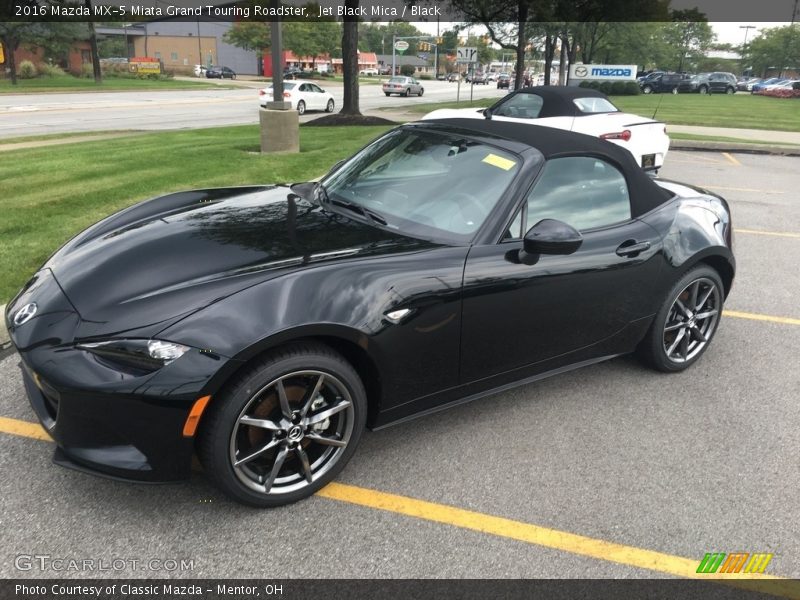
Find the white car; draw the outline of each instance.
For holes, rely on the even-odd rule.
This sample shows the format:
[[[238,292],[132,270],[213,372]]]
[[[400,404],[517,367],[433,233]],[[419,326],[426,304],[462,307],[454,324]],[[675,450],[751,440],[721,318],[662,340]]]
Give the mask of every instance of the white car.
[[[198,64],[194,65],[194,76],[197,77],[205,77],[206,75],[207,67],[204,65],[203,65]]]
[[[462,118],[499,120],[563,129],[599,137],[627,149],[644,170],[656,170],[661,167],[668,151],[670,141],[663,122],[619,111],[603,93],[588,88],[540,86],[535,88],[512,92],[487,109],[439,109],[424,116],[422,120]]]
[[[368,68],[359,71],[359,75],[366,76],[375,76],[379,75],[379,72],[377,68]]]
[[[334,112],[335,102],[333,96],[313,82],[299,79],[283,82],[284,95],[284,101],[289,101],[293,109],[302,115],[308,110],[323,110],[327,112]],[[266,107],[266,103],[273,100],[273,87],[271,86],[259,90],[259,103],[261,107]]]

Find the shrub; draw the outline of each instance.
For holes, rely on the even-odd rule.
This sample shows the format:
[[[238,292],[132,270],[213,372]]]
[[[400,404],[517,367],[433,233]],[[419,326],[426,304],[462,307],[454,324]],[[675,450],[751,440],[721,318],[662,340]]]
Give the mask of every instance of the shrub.
[[[641,94],[641,89],[636,81],[626,81],[625,84],[625,88],[624,95],[637,95]]]
[[[47,77],[56,77],[65,76],[66,74],[63,69],[56,65],[46,64],[48,63],[43,63],[38,66],[39,75]]]
[[[36,78],[38,74],[37,70],[35,66],[30,60],[25,60],[20,63],[17,73],[17,76],[21,79],[31,79]]]
[[[418,78],[418,79],[423,80],[432,80],[432,76],[429,74],[421,74]]]
[[[611,82],[607,81],[601,81],[597,89],[603,93],[609,95],[611,92]]]
[[[413,77],[416,71],[416,68],[412,65],[402,65],[400,68],[400,74],[404,76]]]
[[[626,93],[626,86],[624,81],[613,81],[610,86],[611,94],[614,95],[622,95]]]
[[[94,78],[94,73],[92,64],[86,63],[81,66],[80,75],[81,78]]]

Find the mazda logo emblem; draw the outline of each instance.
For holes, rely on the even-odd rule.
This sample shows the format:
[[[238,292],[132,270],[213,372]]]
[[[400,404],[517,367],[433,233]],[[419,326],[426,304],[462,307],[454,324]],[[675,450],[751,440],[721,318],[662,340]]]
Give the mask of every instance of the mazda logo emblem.
[[[588,73],[588,69],[583,66],[579,66],[575,69],[574,73],[576,77],[586,77]]]
[[[18,310],[13,319],[14,326],[20,326],[29,321],[36,313],[38,308],[36,303],[29,303]]]

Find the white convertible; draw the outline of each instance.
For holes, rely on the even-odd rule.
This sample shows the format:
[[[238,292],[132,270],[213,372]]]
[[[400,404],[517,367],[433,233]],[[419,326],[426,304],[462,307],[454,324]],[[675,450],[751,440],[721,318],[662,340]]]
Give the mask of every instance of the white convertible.
[[[662,122],[619,111],[605,94],[592,89],[576,87],[543,87],[523,89],[509,94],[488,109],[440,109],[427,114],[423,119],[461,118],[490,119],[537,125],[569,130],[602,138],[629,150],[639,165],[646,170],[657,170],[662,166],[669,147],[669,138],[666,133],[666,125]]]

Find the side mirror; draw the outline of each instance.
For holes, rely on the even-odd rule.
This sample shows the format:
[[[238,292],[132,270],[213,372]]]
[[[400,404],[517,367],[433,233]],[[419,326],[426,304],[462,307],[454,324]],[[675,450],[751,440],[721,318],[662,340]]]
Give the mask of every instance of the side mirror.
[[[492,118],[492,110],[489,108],[483,110],[483,116],[486,118],[484,119],[491,120]]]
[[[581,234],[571,226],[564,222],[552,219],[543,219],[534,225],[525,235],[523,241],[524,253],[533,254],[568,255],[578,250],[583,240]]]

